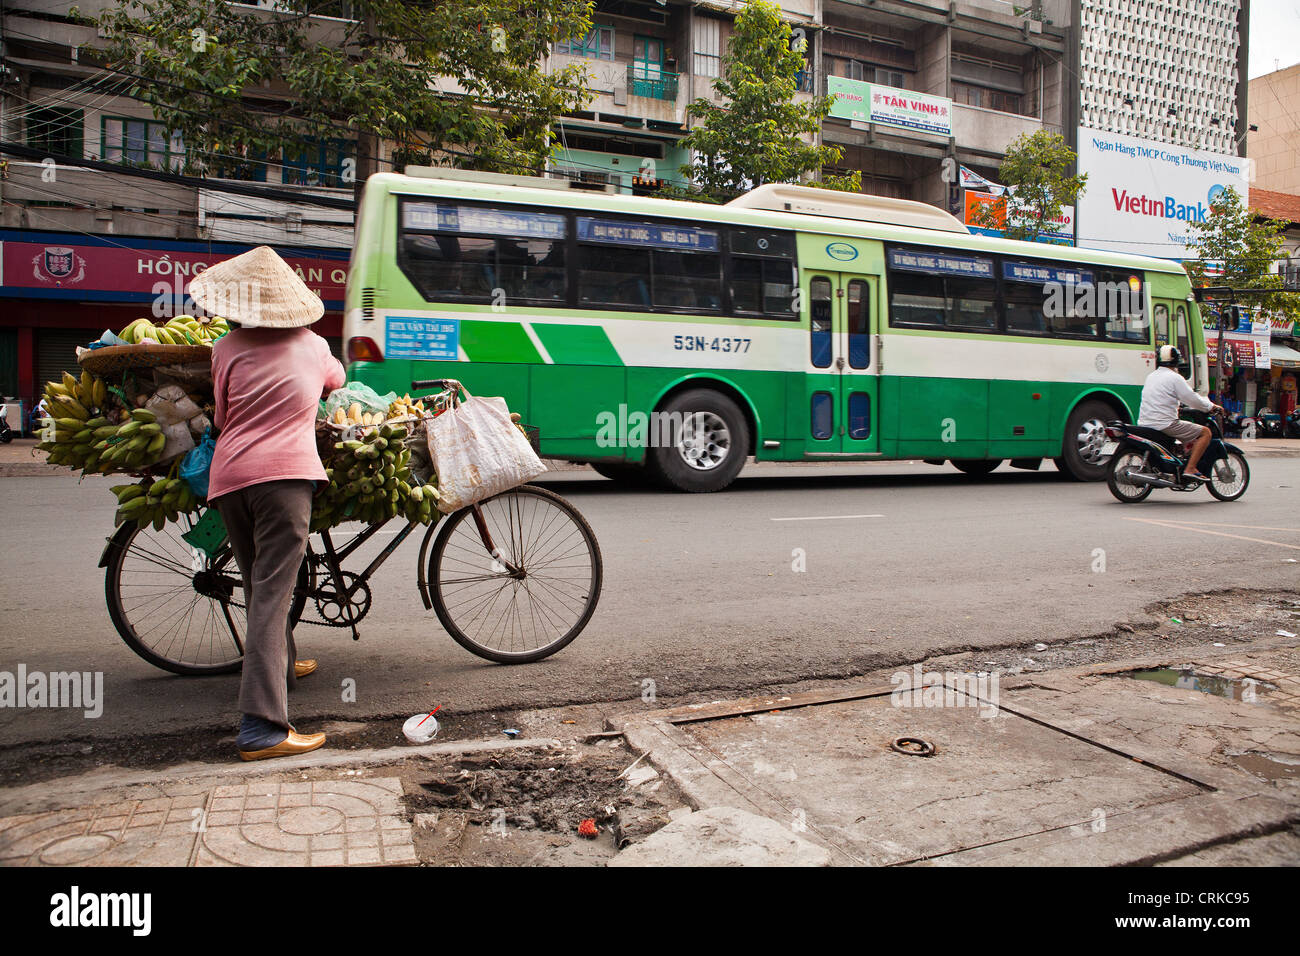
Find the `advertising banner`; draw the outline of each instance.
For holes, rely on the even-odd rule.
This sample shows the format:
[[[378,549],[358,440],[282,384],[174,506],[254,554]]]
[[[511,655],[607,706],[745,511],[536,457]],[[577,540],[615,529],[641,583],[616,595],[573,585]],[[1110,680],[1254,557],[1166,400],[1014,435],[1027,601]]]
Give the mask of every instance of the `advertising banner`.
[[[827,92],[834,98],[829,115],[863,123],[867,122],[951,137],[952,100],[946,98],[829,75],[827,79]]]
[[[1007,197],[970,190],[964,190],[964,223],[975,233],[998,237],[1002,235],[1005,222]],[[1060,216],[1050,222],[1040,235],[1038,241],[1059,244],[1073,244],[1075,211],[1073,206],[1062,206]],[[985,226],[982,210],[986,210],[995,226]],[[1010,201],[1015,201],[1013,196]]]
[[[111,302],[149,302],[163,296],[177,301],[187,293],[189,280],[213,264],[248,251],[245,247],[223,245],[220,251],[206,244],[125,239],[97,242],[90,238],[61,233],[4,232],[0,234],[0,296],[13,296]],[[290,250],[279,250],[286,261],[331,310],[342,309],[349,253],[341,249],[335,258],[323,250],[294,255]]]
[[[1188,257],[1188,222],[1205,222],[1212,202],[1225,188],[1233,187],[1246,202],[1249,176],[1246,159],[1078,127],[1078,171],[1088,176],[1086,187],[1077,204],[1077,246],[1176,259]]]

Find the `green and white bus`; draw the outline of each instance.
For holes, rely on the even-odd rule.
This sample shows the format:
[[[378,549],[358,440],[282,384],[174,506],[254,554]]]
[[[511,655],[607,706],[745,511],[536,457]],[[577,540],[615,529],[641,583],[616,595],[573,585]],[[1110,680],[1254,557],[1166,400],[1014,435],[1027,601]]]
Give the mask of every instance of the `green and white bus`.
[[[1104,421],[1134,418],[1157,345],[1173,341],[1190,361],[1182,371],[1202,393],[1208,382],[1204,340],[1188,277],[1177,262],[973,235],[947,212],[919,203],[787,185],[765,185],[722,206],[578,190],[562,180],[410,170],[370,177],[365,186],[346,292],[344,347],[351,376],[381,391],[407,393],[419,379],[456,378],[473,394],[500,395],[538,431],[542,455],[590,463],[607,477],[632,481],[645,476],[682,491],[716,491],[729,485],[748,457],[779,461],[923,459],[983,475],[1003,461],[1033,469],[1049,458],[1076,480],[1101,480],[1106,464]]]

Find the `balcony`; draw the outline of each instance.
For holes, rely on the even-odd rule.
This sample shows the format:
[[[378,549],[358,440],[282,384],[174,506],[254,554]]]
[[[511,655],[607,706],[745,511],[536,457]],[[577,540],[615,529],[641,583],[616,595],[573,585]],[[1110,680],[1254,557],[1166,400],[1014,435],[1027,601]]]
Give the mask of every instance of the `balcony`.
[[[673,102],[677,99],[679,74],[665,71],[656,65],[642,62],[634,62],[627,65],[627,85],[630,95]]]

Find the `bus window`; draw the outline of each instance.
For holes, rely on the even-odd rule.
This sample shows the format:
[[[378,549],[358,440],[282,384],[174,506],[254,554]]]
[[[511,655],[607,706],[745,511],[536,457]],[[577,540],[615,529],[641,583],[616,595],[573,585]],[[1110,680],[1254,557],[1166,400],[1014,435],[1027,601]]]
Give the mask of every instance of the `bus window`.
[[[1187,313],[1184,305],[1178,305],[1175,310],[1175,318],[1177,333],[1177,346],[1184,362],[1179,367],[1179,373],[1192,382],[1194,388],[1197,384],[1193,379],[1194,370],[1191,361],[1191,351],[1187,320]]]
[[[685,252],[654,250],[653,255],[653,305],[672,310],[719,310],[721,306],[721,258],[718,252]]]
[[[793,234],[757,229],[730,229],[729,234],[729,250],[732,304],[733,311],[769,315],[777,318],[794,319],[798,317],[792,306],[795,277],[795,248]]]
[[[1157,303],[1153,309],[1153,313],[1155,332],[1155,343],[1157,347],[1170,343],[1170,334],[1169,307],[1163,303]]]
[[[1103,279],[1098,288],[1097,309],[1105,318],[1105,337],[1111,341],[1146,344],[1151,340],[1145,312],[1144,293],[1141,277],[1135,274],[1125,276],[1121,273],[1103,273]]]
[[[993,258],[925,249],[893,248],[888,251],[890,306],[890,322],[891,326],[944,327],[977,331],[997,331],[997,286]]]
[[[945,324],[946,304],[943,287],[943,278],[912,273],[897,273],[890,276],[890,301],[891,305],[890,322],[892,326],[941,327]]]
[[[792,305],[794,268],[791,263],[779,260],[766,260],[748,257],[733,256],[731,260],[733,309],[739,312],[763,313],[783,318],[796,318]]]
[[[1024,335],[1043,335],[1049,331],[1045,314],[1044,287],[1027,283],[1013,282],[1005,282],[1004,287],[1006,330],[1009,334]]]
[[[651,262],[650,249],[612,247],[584,247],[580,253],[579,288],[579,302],[583,305],[619,305],[649,309],[651,302],[650,294]]]
[[[866,369],[870,363],[870,313],[869,286],[864,280],[852,280],[848,286],[848,312],[847,321],[849,366],[856,369]]]
[[[565,216],[459,203],[405,202],[402,207],[402,225],[398,247],[398,265],[426,301],[488,301],[503,293],[508,301],[559,303],[565,299]]]
[[[832,397],[829,392],[820,391],[813,394],[811,401],[811,434],[814,439],[825,440],[832,438],[833,428],[833,408]]]
[[[945,280],[948,301],[948,326],[981,331],[996,331],[997,322],[996,307],[996,282],[991,279],[971,279],[950,277]]]
[[[721,249],[719,232],[676,223],[578,216],[575,223],[580,252],[578,259],[578,300],[581,305],[610,305],[647,310],[688,312],[721,311]]]
[[[810,283],[810,324],[811,362],[814,367],[825,368],[830,367],[832,356],[832,285],[829,279],[824,277],[814,277]]]
[[[871,433],[870,416],[870,396],[865,393],[855,392],[850,395],[848,406],[848,437],[855,440],[863,440],[869,438]]]

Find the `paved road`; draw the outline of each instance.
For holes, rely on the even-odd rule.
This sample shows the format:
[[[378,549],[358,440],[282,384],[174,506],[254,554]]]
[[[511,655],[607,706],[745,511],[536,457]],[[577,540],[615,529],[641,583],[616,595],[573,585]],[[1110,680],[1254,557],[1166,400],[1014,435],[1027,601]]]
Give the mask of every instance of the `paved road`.
[[[408,542],[377,576],[375,607],[355,645],[342,631],[301,630],[300,653],[322,660],[321,672],[302,683],[291,701],[294,718],[403,716],[441,703],[451,714],[637,698],[646,679],[655,681],[659,695],[717,691],[719,697],[764,683],[846,675],[957,649],[1078,636],[1106,629],[1152,601],[1189,590],[1242,585],[1271,587],[1295,584],[1300,560],[1300,459],[1255,459],[1252,488],[1241,502],[1220,505],[1203,491],[1191,496],[1157,493],[1141,507],[1116,504],[1103,486],[1067,483],[1054,474],[1002,470],[982,482],[918,463],[751,468],[727,494],[695,497],[626,490],[588,473],[560,474],[548,484],[577,503],[598,534],[606,561],[605,594],[589,629],[567,650],[543,663],[510,669],[479,661],[454,644],[420,602],[413,585],[416,544]],[[234,718],[237,677],[179,678],[152,668],[121,643],[106,616],[98,559],[112,511],[106,481],[45,477],[1,481],[0,669],[104,671],[107,708],[97,721],[64,711],[0,710],[0,745],[73,736],[128,735],[230,726]],[[340,701],[343,679],[356,679],[357,703]],[[794,571],[800,548],[807,571]],[[1106,571],[1095,572],[1102,549]]]

